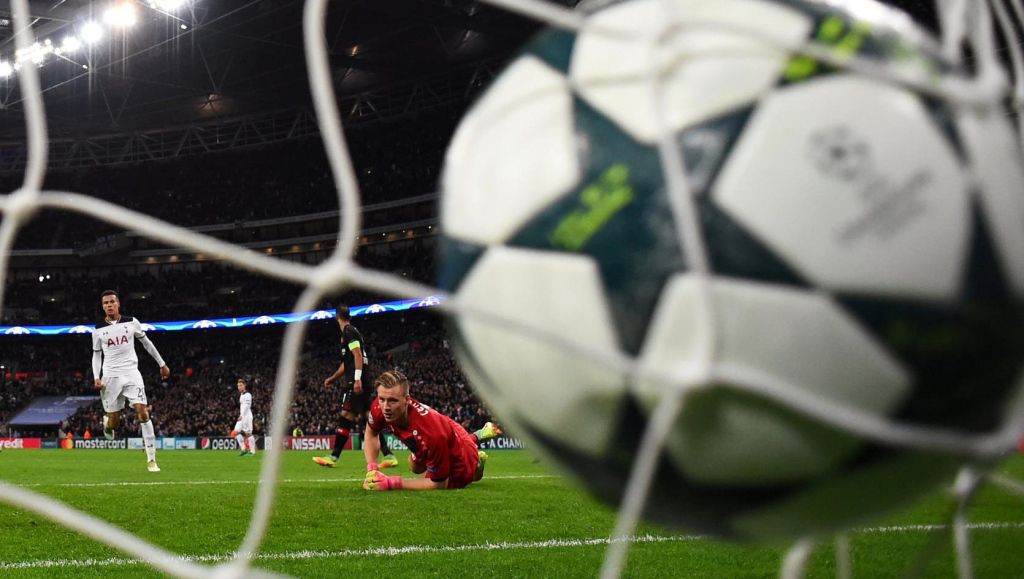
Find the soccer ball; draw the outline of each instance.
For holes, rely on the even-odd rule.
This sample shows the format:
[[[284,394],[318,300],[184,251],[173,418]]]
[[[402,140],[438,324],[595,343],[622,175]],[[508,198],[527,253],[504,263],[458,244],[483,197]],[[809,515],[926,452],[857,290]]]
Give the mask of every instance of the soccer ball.
[[[543,32],[503,73],[461,124],[448,153],[443,181],[440,284],[463,304],[518,321],[512,329],[471,314],[451,320],[459,361],[478,392],[499,416],[598,497],[619,504],[645,429],[663,393],[678,383],[633,377],[542,337],[557,334],[597,351],[632,358],[664,376],[685,376],[711,348],[712,379],[689,390],[661,456],[646,508],[650,520],[734,539],[776,539],[829,533],[862,523],[907,504],[951,478],[961,463],[956,456],[870,440],[781,403],[771,392],[792,391],[871,417],[972,436],[1000,428],[1022,390],[1024,267],[1024,173],[1014,136],[998,107],[964,109],[893,82],[854,73],[794,53],[810,39],[839,58],[857,55],[919,78],[954,72],[929,38],[900,13],[873,2],[840,3],[805,0],[637,0],[612,5],[589,16],[582,32]],[[682,156],[702,243],[688,248],[659,156],[658,139],[668,129]],[[691,257],[704,251],[711,279],[696,276]]]

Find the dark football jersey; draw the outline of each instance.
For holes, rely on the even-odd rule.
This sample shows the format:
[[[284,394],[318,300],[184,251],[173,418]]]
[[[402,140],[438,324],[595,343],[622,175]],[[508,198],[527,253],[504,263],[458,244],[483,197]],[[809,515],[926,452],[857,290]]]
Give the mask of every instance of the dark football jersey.
[[[341,348],[342,358],[345,369],[345,379],[346,383],[351,383],[354,379],[355,366],[353,350],[358,349],[362,356],[362,364],[364,373],[369,371],[369,363],[366,345],[363,341],[362,335],[353,325],[349,324],[343,329],[341,340]],[[361,380],[365,386],[367,383],[367,376],[363,376]]]

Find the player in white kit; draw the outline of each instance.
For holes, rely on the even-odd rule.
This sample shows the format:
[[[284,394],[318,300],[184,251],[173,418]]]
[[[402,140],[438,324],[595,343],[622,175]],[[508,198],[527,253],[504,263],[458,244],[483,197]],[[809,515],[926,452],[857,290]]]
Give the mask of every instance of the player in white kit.
[[[240,451],[240,456],[254,456],[256,452],[255,438],[253,432],[252,395],[247,390],[247,381],[243,378],[239,378],[237,382],[237,387],[240,394],[239,399],[240,408],[239,417],[230,435],[235,438],[238,444]]]
[[[161,379],[168,379],[170,370],[153,343],[148,339],[137,319],[121,315],[119,298],[115,291],[107,290],[101,294],[101,303],[105,316],[97,325],[92,334],[93,350],[92,364],[96,388],[100,390],[105,414],[103,420],[104,436],[109,440],[114,438],[126,401],[136,410],[148,462],[147,467],[150,472],[159,472],[155,457],[155,433],[150,418],[143,379],[139,371],[135,343],[137,339],[159,365]]]

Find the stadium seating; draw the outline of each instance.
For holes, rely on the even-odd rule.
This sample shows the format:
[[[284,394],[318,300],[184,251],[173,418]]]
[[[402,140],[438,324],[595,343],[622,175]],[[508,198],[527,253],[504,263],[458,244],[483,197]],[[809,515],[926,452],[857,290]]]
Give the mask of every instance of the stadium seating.
[[[235,224],[230,230],[215,232],[218,237],[238,243],[337,233],[337,217],[308,217],[262,229],[243,222],[338,210],[336,195],[319,140],[308,139],[254,149],[238,150],[146,164],[48,172],[46,188],[78,191],[133,208],[180,225]],[[98,292],[114,288],[122,293],[123,312],[147,322],[290,312],[301,289],[211,261],[148,265],[101,256],[55,267],[44,255],[29,268],[14,261],[7,283],[0,325],[94,324],[100,316]],[[170,381],[159,383],[153,362],[142,352],[140,358],[158,435],[222,435],[232,426],[237,410],[236,377],[245,376],[250,380],[258,431],[266,431],[282,333],[281,328],[256,328],[245,330],[201,330],[151,335],[173,372]],[[381,314],[355,320],[368,340],[376,369],[399,367],[414,380],[414,395],[470,428],[482,426],[491,416],[474,397],[449,351],[442,327],[431,313]],[[398,124],[378,124],[348,133],[364,204],[380,203],[434,192],[443,151],[457,120],[457,112],[441,111]],[[11,416],[35,397],[51,394],[94,394],[90,364],[91,350],[88,335],[59,337],[19,336],[17,347],[0,350],[0,434]],[[289,422],[309,434],[329,434],[335,429],[340,405],[340,390],[325,390],[321,382],[338,367],[337,326],[330,320],[311,323]],[[397,273],[415,281],[434,282],[436,237],[419,234],[394,241],[360,245],[356,259],[362,266]],[[43,212],[36,218],[49,226],[21,229],[17,242],[18,249],[81,248],[119,230],[72,214]],[[435,200],[427,200],[363,213],[363,226],[373,228],[436,218]],[[98,403],[82,409],[69,420],[72,433],[99,432],[102,410]],[[376,303],[390,297],[351,290],[322,304],[326,308],[343,299],[351,304]],[[326,258],[330,244],[322,251],[301,253],[293,258],[314,264]],[[0,176],[0,187],[17,188],[19,175]],[[124,432],[137,432],[133,413],[125,412]],[[131,249],[157,248],[141,237]]]
[[[134,165],[101,166],[90,170],[53,170],[47,173],[45,187],[50,190],[74,191],[107,200],[183,226],[207,225],[308,214],[338,209],[337,197],[319,138],[310,138],[300,141]],[[348,137],[365,205],[435,192],[444,150],[458,119],[454,111],[442,111],[400,123],[379,123],[350,131]],[[47,223],[46,227],[27,227],[19,233],[15,249],[72,247],[118,231],[115,227],[66,212],[42,211],[33,223]],[[11,191],[20,186],[21,174],[0,175],[0,190]]]
[[[291,310],[301,288],[212,262],[203,262],[177,266],[127,267],[100,267],[89,270],[55,271],[40,282],[37,270],[23,272],[8,279],[4,308],[0,316],[0,325],[93,324],[100,314],[98,296],[105,288],[121,291],[124,312],[146,321],[189,319],[286,312]],[[432,282],[434,277],[434,237],[376,246],[362,246],[356,261],[366,267],[397,273],[418,281]],[[381,302],[385,297],[354,291],[344,297],[353,304]]]
[[[147,379],[147,392],[158,434],[169,436],[198,435],[224,435],[233,425],[238,406],[235,382],[240,375],[249,378],[254,396],[254,414],[258,431],[265,432],[270,412],[271,395],[283,330],[274,327],[230,330],[219,329],[157,334],[151,335],[173,372],[170,381],[159,382],[154,362],[141,352],[139,365]],[[374,369],[399,368],[413,379],[413,395],[471,429],[479,428],[491,417],[469,390],[466,380],[451,356],[441,327],[433,313],[417,312],[383,314],[355,320],[369,344]],[[90,369],[91,349],[88,336],[50,338],[19,336],[21,357],[6,369],[0,390],[0,425],[36,396],[59,394],[94,394]],[[336,428],[341,394],[339,388],[325,389],[322,381],[338,367],[337,328],[332,320],[311,323],[296,387],[289,427],[299,426],[307,434],[329,434]],[[101,430],[102,409],[99,403],[82,409],[70,419],[70,431],[80,436],[87,427],[94,433]],[[135,432],[134,413],[125,412],[125,432]]]

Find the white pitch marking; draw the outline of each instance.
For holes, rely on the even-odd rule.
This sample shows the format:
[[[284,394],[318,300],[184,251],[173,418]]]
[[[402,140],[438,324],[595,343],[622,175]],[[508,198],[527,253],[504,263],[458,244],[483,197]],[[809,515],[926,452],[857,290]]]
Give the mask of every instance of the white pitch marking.
[[[854,533],[865,534],[886,534],[920,532],[928,532],[949,529],[950,525],[940,524],[942,525],[903,525],[874,527],[858,529],[853,530]],[[968,530],[992,530],[1015,529],[1024,529],[1024,522],[981,522],[968,524]]]
[[[263,553],[257,553],[253,558],[257,560],[295,560],[344,557],[379,556],[391,556],[424,553],[451,553],[458,552],[587,547],[609,545],[614,539],[604,538],[584,539],[557,539],[527,542],[490,542],[475,544],[443,546],[417,545],[398,547],[379,547],[363,549],[333,550],[310,550]],[[40,560],[0,563],[0,570],[55,568],[74,568],[144,564],[137,559],[125,558],[115,558],[97,559],[80,559]],[[904,525],[863,528],[853,532],[861,534],[872,534],[926,532],[947,529],[949,525]],[[642,535],[631,538],[633,543],[651,543],[686,542],[704,539],[704,537],[695,535],[661,536],[657,535]],[[1009,522],[999,523],[970,523],[969,530],[991,530],[1024,529],[1024,522]],[[182,561],[214,563],[231,559],[232,553],[181,556]]]
[[[5,481],[25,488],[45,487],[59,487],[63,488],[92,487],[142,486],[205,485],[220,485],[255,484],[260,482],[256,479],[242,480],[168,481],[131,481],[84,483],[35,483],[23,484],[13,481]],[[364,478],[318,478],[316,479],[284,479],[279,482],[283,484],[300,483],[362,482]],[[554,475],[500,475],[496,476],[486,476],[483,480],[545,479],[558,478]]]

